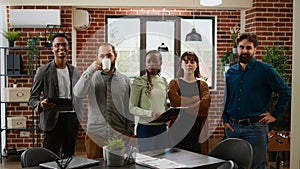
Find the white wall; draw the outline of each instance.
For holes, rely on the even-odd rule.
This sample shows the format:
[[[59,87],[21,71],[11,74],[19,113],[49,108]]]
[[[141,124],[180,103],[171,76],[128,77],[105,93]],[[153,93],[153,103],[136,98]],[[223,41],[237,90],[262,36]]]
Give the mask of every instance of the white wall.
[[[19,6],[33,5],[37,6],[42,5],[59,5],[79,7],[81,6],[88,7],[128,7],[132,8],[137,7],[157,7],[161,8],[165,7],[176,8],[185,8],[189,7],[202,8],[207,8],[209,7],[204,7],[200,5],[200,0],[110,0],[112,1],[106,0],[85,0],[81,1],[67,0],[62,1],[60,0],[51,0],[47,1],[43,0],[2,0],[4,4],[11,6]],[[242,9],[246,9],[251,7],[252,5],[252,0],[223,0],[223,4],[218,6],[217,7],[218,8],[224,8],[228,9],[229,8]],[[211,8],[215,8],[215,7],[211,7]]]
[[[295,30],[300,30],[300,4],[299,0],[294,0],[293,3],[293,47],[292,68],[292,88],[291,121],[291,153],[290,168],[293,169],[300,169],[300,132],[299,133],[300,125],[300,106],[299,102],[300,98],[299,92],[300,94],[300,55],[299,57],[300,50],[299,46],[300,42],[300,32]]]

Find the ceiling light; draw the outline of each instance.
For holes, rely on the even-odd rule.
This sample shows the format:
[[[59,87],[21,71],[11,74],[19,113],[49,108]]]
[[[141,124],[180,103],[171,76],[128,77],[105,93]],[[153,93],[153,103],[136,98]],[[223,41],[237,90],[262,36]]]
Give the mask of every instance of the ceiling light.
[[[169,51],[167,46],[163,43],[160,43],[162,44],[158,47],[158,51],[163,52],[168,52]]]
[[[202,41],[202,36],[198,33],[197,33],[195,28],[192,28],[192,31],[186,35],[186,37],[185,41]]]
[[[203,6],[216,6],[222,4],[222,0],[200,0],[200,4]]]
[[[196,31],[194,23],[195,15],[195,9],[193,9],[193,26],[191,32],[186,35],[186,37],[185,41],[202,41],[202,36],[198,33]],[[194,0],[193,1],[193,7],[194,5]]]

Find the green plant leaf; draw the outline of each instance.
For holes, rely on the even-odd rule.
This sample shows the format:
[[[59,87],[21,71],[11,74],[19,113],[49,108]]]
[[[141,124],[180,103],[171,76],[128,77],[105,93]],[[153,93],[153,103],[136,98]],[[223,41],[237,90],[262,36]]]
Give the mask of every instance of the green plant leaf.
[[[31,74],[33,73],[34,65],[35,61],[37,63],[39,63],[40,50],[39,46],[40,42],[40,37],[38,36],[30,36],[27,42],[27,45],[29,49],[26,54],[27,56],[27,64],[28,74],[32,75]]]
[[[125,143],[124,140],[123,140],[119,138],[112,138],[107,141],[107,145],[109,150],[116,150],[123,149],[125,147]]]
[[[286,73],[287,63],[288,56],[286,54],[285,56],[285,51],[283,48],[283,47],[276,46],[272,46],[270,47],[265,47],[265,53],[263,57],[262,55],[262,61],[267,63],[273,66],[274,68],[278,73],[285,81],[287,83],[289,83],[290,79],[290,75],[289,75]]]
[[[6,31],[2,31],[2,35],[10,42],[14,42],[18,37],[19,35],[19,31],[15,31],[15,29],[13,28],[10,30]]]
[[[222,63],[220,68],[220,72],[222,75],[225,70],[225,66],[226,64],[230,64],[230,56],[232,52],[230,51],[228,51],[224,53],[221,58],[221,63]]]

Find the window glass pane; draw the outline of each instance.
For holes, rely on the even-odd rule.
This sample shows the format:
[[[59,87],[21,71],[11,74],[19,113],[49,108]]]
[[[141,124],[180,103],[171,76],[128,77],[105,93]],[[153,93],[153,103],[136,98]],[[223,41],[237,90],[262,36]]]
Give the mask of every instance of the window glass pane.
[[[168,47],[169,51],[167,52],[162,52],[163,57],[162,76],[166,77],[168,82],[176,76],[176,72],[178,68],[177,61],[177,57],[173,53],[177,53],[181,54],[186,51],[192,51],[196,53],[199,58],[200,74],[207,79],[208,86],[214,89],[216,84],[215,61],[215,53],[216,49],[215,44],[215,18],[211,17],[196,18],[192,19],[182,18],[179,19],[175,16],[163,21],[159,18],[150,16],[122,17],[118,18],[114,16],[107,18],[107,33],[106,31],[107,42],[114,44],[116,48],[118,55],[116,66],[119,71],[130,77],[139,76],[140,71],[143,67],[144,63],[143,56],[140,56],[141,52],[141,48],[148,50],[143,52],[156,49],[163,43]],[[197,33],[201,34],[202,41],[185,41],[186,35],[192,31],[194,27]],[[180,49],[175,47],[175,35],[179,35]],[[145,29],[146,33],[144,37],[141,33],[141,28]],[[180,24],[180,28],[174,27],[179,24]]]
[[[175,25],[174,21],[147,21],[146,26],[146,47],[147,51],[155,49],[155,50],[159,49],[157,48],[162,45],[162,43],[167,46],[169,51],[167,52],[161,52],[162,56],[162,58],[161,75],[166,78],[168,82],[174,78],[174,43]]]
[[[185,52],[186,51],[192,51],[196,53],[199,58],[199,62],[200,71],[201,75],[207,78],[207,82],[210,87],[213,87],[215,79],[214,72],[214,53],[215,49],[213,39],[213,32],[214,28],[213,25],[213,21],[214,20],[210,19],[200,18],[202,19],[182,19],[181,22],[181,54]],[[192,31],[192,28],[195,28],[197,33],[201,34],[202,40],[203,41],[185,41],[186,37],[186,35]]]
[[[107,41],[115,46],[118,56],[116,64],[116,68],[121,72],[130,77],[136,76],[139,75],[140,63],[140,27],[140,19],[138,18],[108,18],[107,21],[108,26],[107,27]]]

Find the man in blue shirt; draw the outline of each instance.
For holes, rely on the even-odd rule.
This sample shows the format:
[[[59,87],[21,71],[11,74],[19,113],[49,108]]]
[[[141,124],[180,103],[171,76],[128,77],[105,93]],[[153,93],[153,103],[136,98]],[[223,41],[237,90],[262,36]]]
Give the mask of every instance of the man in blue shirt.
[[[268,124],[275,121],[278,117],[285,109],[289,104],[291,95],[289,87],[271,65],[265,63],[257,60],[254,57],[258,44],[257,36],[253,33],[243,33],[236,39],[238,46],[238,54],[239,62],[231,67],[226,73],[226,81],[224,95],[224,108],[222,116],[226,137],[242,138],[248,141],[252,145],[253,151],[253,160],[252,169],[266,169],[266,158],[267,140]],[[268,113],[268,110],[272,96],[272,91],[278,95],[278,100],[273,111]]]

